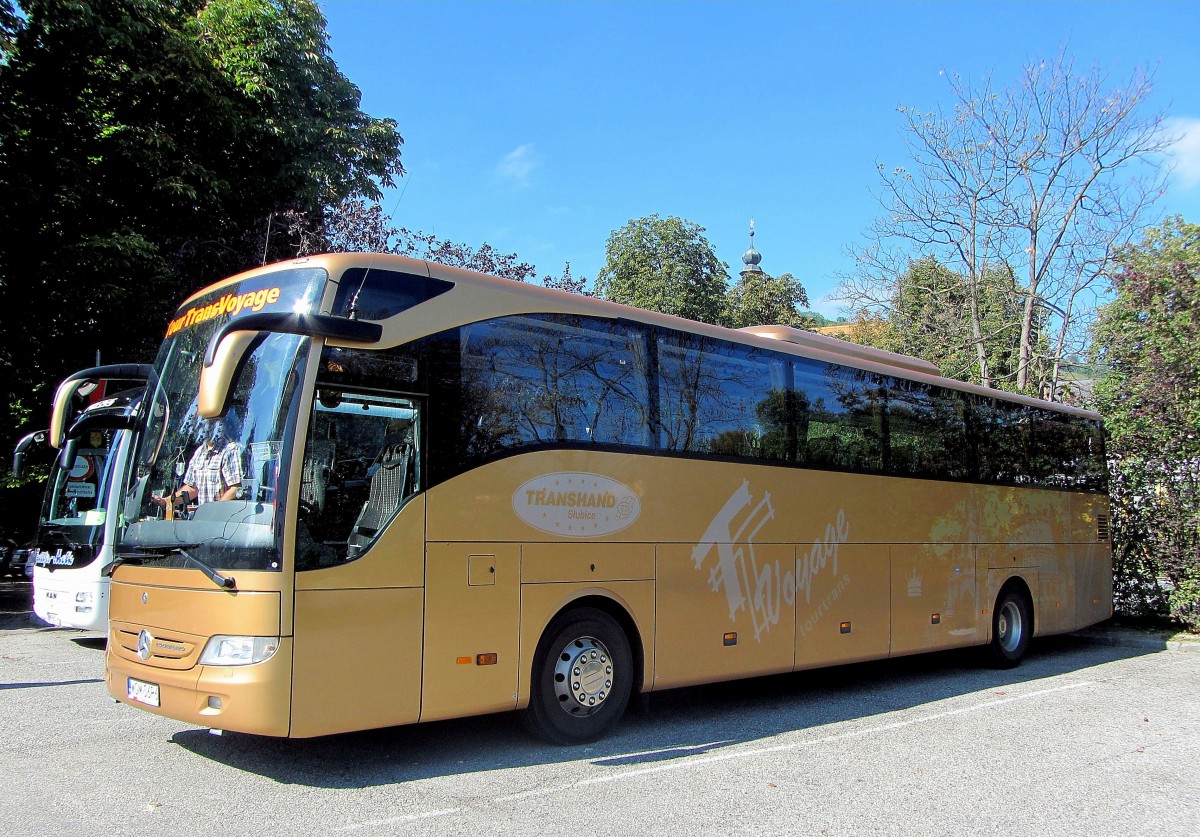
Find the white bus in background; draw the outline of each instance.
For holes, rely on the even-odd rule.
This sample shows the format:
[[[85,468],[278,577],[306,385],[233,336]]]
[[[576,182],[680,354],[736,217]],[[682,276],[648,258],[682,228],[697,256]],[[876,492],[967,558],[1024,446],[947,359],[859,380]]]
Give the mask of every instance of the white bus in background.
[[[142,393],[141,387],[100,399],[82,410],[70,428],[50,427],[47,441],[62,449],[51,470],[33,547],[33,606],[35,615],[52,626],[88,630],[107,630],[109,578],[107,572],[111,563],[123,486],[135,437],[132,428]],[[129,380],[145,380],[145,367],[122,365],[85,370],[63,381],[56,396],[70,399],[77,390],[104,375]]]

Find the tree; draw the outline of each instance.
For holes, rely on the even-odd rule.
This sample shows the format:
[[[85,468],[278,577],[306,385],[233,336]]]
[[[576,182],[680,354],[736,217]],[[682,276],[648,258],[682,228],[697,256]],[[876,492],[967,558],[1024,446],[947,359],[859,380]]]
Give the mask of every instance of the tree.
[[[802,284],[788,272],[776,278],[762,272],[744,272],[728,291],[724,318],[724,324],[732,328],[772,324],[801,328],[810,326],[811,320],[801,312],[809,303],[808,296]]]
[[[12,49],[16,33],[20,27],[21,23],[16,11],[13,0],[0,0],[0,63],[6,63]]]
[[[970,286],[964,278],[931,256],[910,263],[895,284],[885,327],[880,327],[870,315],[860,315],[854,334],[856,341],[899,353],[923,358],[938,365],[943,375],[962,380],[980,380],[975,325],[982,340],[989,363],[989,373],[994,386],[1013,389],[1016,375],[1023,299],[1014,287],[1011,271],[1000,265],[981,277],[975,289],[975,317],[965,297]],[[1040,328],[1042,321],[1040,317],[1035,324]]]
[[[661,218],[656,214],[632,220],[610,235],[606,245],[606,262],[595,281],[596,294],[602,298],[637,307],[710,323],[718,323],[722,320],[728,277],[728,265],[718,259],[704,235],[704,229],[696,224],[676,217]]]
[[[1112,281],[1116,297],[1101,309],[1095,330],[1097,358],[1111,370],[1097,385],[1096,404],[1105,416],[1110,441],[1108,455],[1114,466],[1112,493],[1117,602],[1127,610],[1151,609],[1163,598],[1170,615],[1194,630],[1200,629],[1200,318],[1200,226],[1175,217],[1146,232],[1141,242],[1120,252]],[[1166,579],[1165,589],[1159,587],[1158,578]]]
[[[584,277],[575,278],[571,272],[570,261],[564,263],[563,273],[559,276],[546,275],[542,279],[542,284],[546,287],[552,288],[590,297],[595,295],[592,291],[587,290],[588,279]]]
[[[868,244],[856,251],[860,272],[844,279],[838,295],[855,307],[885,310],[893,289],[910,256],[934,255],[963,279],[961,297],[969,318],[980,383],[990,387],[997,383],[983,322],[982,284],[989,273],[1010,264],[1022,303],[1015,387],[1020,392],[1056,394],[1060,358],[1078,349],[1098,295],[1097,281],[1108,272],[1114,252],[1140,227],[1148,207],[1161,191],[1163,174],[1152,161],[1172,140],[1162,132],[1162,115],[1143,113],[1152,83],[1142,71],[1135,71],[1123,85],[1113,86],[1100,68],[1077,74],[1069,57],[1027,65],[1014,87],[996,91],[988,78],[979,86],[950,75],[952,114],[900,108],[911,165],[890,170],[880,165],[882,216],[868,232]],[[1038,319],[1049,311],[1057,336],[1039,345]],[[1038,380],[1039,353],[1047,378]]]
[[[391,186],[404,169],[399,162],[400,137],[394,120],[370,117],[360,110],[360,90],[340,72],[330,53],[324,18],[315,0],[206,0],[184,24],[184,33],[194,39],[216,71],[244,97],[238,126],[242,135],[256,142],[250,162],[272,179],[273,193],[289,195],[290,203],[300,209],[317,212],[351,195],[377,200],[381,195],[380,185]]]
[[[284,234],[295,243],[298,255],[322,252],[381,252],[418,258],[523,282],[535,277],[536,269],[533,265],[520,261],[518,255],[502,253],[486,242],[477,248],[422,232],[394,227],[379,204],[352,198],[326,210],[322,227],[315,231],[302,224],[292,225]]]
[[[11,315],[0,320],[0,445],[11,445],[26,417],[47,410],[50,389],[65,373],[92,363],[98,350],[106,361],[150,360],[172,307],[198,287],[282,253],[266,235],[273,214],[319,217],[324,205],[355,195],[374,196],[403,172],[399,159],[401,138],[392,120],[372,118],[359,109],[359,92],[338,70],[330,55],[324,20],[314,0],[175,0],[3,0],[0,11],[0,199],[0,288]]]

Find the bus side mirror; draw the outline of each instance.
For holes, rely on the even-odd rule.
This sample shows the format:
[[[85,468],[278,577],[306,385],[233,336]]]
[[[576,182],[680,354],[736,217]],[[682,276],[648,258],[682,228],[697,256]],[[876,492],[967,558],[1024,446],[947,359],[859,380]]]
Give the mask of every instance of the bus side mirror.
[[[242,362],[262,333],[257,331],[233,331],[221,337],[213,354],[212,363],[202,366],[199,384],[197,409],[200,416],[206,419],[215,419],[224,415],[228,408],[228,402],[233,386],[235,376]]]
[[[30,447],[34,444],[46,443],[48,436],[48,430],[40,430],[28,434],[20,439],[14,449],[12,468],[12,474],[13,478],[19,478],[21,473],[25,454]]]
[[[264,312],[235,318],[227,322],[210,340],[202,367],[197,407],[201,418],[212,419],[221,417],[228,408],[228,399],[237,370],[255,341],[269,333],[291,334],[316,338],[323,337],[342,342],[370,345],[380,342],[383,331],[382,325],[373,322],[353,320],[321,314],[277,313]]]
[[[97,380],[104,379],[124,379],[148,382],[153,374],[153,367],[145,364],[116,364],[89,368],[70,375],[61,382],[55,392],[51,422],[49,429],[49,440],[52,447],[61,449],[66,433],[68,420],[71,414],[71,403],[75,395],[86,385],[91,384],[93,389]]]
[[[59,458],[59,467],[63,472],[68,473],[74,468],[76,461],[79,442],[77,437],[70,437],[62,446]]]
[[[66,433],[68,418],[72,414],[71,403],[79,389],[88,381],[84,379],[77,379],[69,377],[59,384],[55,393],[51,421],[49,429],[49,440],[52,447],[59,449],[63,448],[64,438]]]

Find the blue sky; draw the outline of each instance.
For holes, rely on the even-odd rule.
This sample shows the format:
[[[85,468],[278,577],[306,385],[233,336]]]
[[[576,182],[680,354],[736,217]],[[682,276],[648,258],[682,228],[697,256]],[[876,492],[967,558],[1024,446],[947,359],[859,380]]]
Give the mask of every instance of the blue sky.
[[[574,275],[593,278],[603,265],[607,236],[629,220],[654,213],[679,216],[700,224],[718,255],[736,276],[753,216],[764,270],[776,275],[789,271],[802,281],[817,309],[834,316],[837,307],[820,301],[854,265],[846,253],[878,213],[876,163],[903,164],[898,106],[932,110],[950,103],[945,71],[978,80],[990,71],[998,86],[1009,86],[1024,63],[1070,51],[1080,69],[1099,64],[1121,81],[1141,65],[1155,71],[1154,105],[1189,136],[1179,147],[1176,175],[1156,210],[1200,223],[1200,4],[1188,2],[658,2],[400,2],[396,0],[322,0],[335,61],[362,92],[365,112],[398,121],[408,177],[382,202],[396,224],[476,246],[486,242],[555,275],[570,261]]]

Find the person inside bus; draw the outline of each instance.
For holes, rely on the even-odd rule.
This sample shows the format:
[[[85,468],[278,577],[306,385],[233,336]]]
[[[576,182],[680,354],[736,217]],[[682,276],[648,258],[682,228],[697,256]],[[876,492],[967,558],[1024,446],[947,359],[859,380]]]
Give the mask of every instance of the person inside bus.
[[[241,448],[237,441],[228,438],[222,420],[209,421],[205,431],[205,438],[193,453],[183,477],[183,484],[168,497],[153,494],[151,499],[154,504],[164,508],[170,503],[177,507],[192,504],[199,505],[216,500],[233,500],[239,497],[243,480]]]

